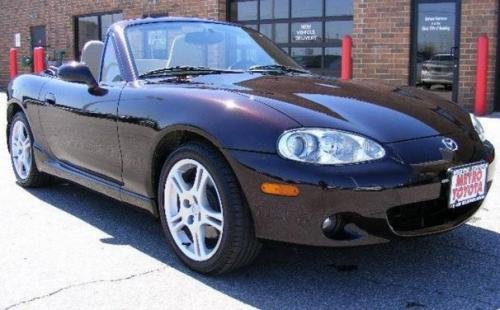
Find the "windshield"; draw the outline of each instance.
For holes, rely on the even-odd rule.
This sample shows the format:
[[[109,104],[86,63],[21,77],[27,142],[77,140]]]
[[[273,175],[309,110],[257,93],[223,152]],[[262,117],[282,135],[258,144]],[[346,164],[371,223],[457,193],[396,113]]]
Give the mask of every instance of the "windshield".
[[[237,70],[246,71],[257,66],[280,66],[299,70],[303,70],[297,63],[267,38],[255,31],[231,25],[203,22],[155,22],[157,23],[141,24],[126,28],[126,35],[136,69],[139,76],[152,71],[166,68],[183,67],[196,67],[223,70]]]

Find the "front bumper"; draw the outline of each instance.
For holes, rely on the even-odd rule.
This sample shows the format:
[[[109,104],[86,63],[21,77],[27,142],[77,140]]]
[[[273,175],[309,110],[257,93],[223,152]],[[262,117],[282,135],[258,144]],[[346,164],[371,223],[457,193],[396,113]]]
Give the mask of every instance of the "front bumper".
[[[434,84],[447,84],[451,85],[453,82],[453,73],[436,73],[427,71],[423,71],[421,75],[421,81],[425,83]]]
[[[449,186],[447,182],[447,168],[484,160],[489,162],[488,191],[495,171],[494,148],[490,143],[470,142],[466,145],[456,137],[463,148],[453,154],[446,153],[440,147],[436,153],[430,152],[414,152],[424,145],[429,148],[440,145],[442,137],[434,137],[385,146],[390,151],[385,159],[370,163],[342,166],[320,166],[297,163],[282,158],[277,155],[230,150],[228,156],[246,197],[252,213],[257,237],[266,239],[317,246],[351,246],[381,243],[397,238],[426,235],[450,230],[465,222],[479,209],[481,202],[453,210],[447,209],[447,201]],[[261,192],[260,185],[265,182],[277,182],[295,184],[300,188],[300,196],[291,198],[267,195]],[[342,229],[327,237],[322,228],[322,223],[328,216],[338,215],[342,221]]]

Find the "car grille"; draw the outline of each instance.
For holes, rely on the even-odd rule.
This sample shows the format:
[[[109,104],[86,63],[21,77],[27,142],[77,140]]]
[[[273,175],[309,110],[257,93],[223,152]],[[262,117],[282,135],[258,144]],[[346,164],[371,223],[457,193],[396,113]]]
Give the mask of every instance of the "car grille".
[[[415,235],[435,232],[448,229],[464,221],[474,213],[480,206],[481,202],[474,203],[455,209],[448,209],[447,199],[439,198],[439,199],[394,207],[387,211],[387,218],[392,229],[399,235]]]

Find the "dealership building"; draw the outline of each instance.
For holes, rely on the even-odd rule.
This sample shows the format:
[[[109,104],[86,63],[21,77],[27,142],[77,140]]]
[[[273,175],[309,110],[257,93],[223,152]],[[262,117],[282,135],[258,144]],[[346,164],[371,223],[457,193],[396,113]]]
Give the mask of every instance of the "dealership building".
[[[235,22],[257,30],[269,37],[280,47],[297,61],[314,72],[339,77],[342,49],[342,38],[349,34],[353,39],[353,79],[377,79],[400,85],[414,85],[450,99],[469,109],[474,105],[477,55],[476,43],[479,37],[485,35],[489,37],[488,80],[487,100],[488,112],[500,111],[500,63],[496,56],[499,50],[498,43],[499,24],[499,0],[150,0],[19,0],[15,1],[2,1],[0,15],[0,52],[0,87],[4,89],[9,80],[8,55],[10,47],[16,47],[18,51],[18,65],[21,72],[30,72],[32,64],[30,60],[34,46],[45,46],[49,63],[57,63],[78,58],[83,46],[87,40],[103,39],[110,24],[119,20],[132,18],[170,16],[190,16]]]

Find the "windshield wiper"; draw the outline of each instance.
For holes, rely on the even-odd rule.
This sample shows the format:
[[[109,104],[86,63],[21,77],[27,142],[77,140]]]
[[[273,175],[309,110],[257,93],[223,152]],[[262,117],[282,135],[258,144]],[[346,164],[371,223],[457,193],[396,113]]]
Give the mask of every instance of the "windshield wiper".
[[[278,71],[285,72],[302,73],[306,73],[304,74],[311,73],[308,71],[303,69],[277,64],[270,64],[268,65],[255,65],[249,68],[248,71],[251,72],[257,72]]]
[[[199,74],[211,74],[234,73],[240,73],[243,71],[234,70],[218,69],[200,66],[176,66],[170,67],[161,68],[149,71],[139,75],[139,78],[158,77],[172,75]]]

